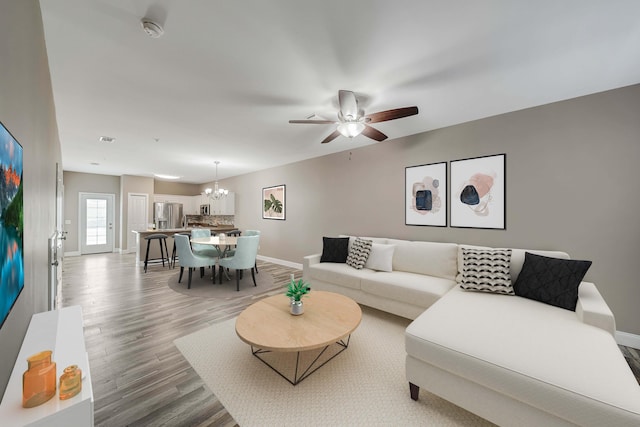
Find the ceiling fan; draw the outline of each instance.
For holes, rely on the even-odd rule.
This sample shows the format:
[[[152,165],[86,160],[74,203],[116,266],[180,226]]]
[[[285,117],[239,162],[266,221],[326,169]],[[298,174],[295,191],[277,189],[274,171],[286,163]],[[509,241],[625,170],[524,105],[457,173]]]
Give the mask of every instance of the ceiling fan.
[[[360,134],[377,141],[382,141],[387,139],[387,135],[368,125],[370,124],[402,118],[418,114],[418,110],[417,106],[408,107],[393,109],[365,115],[363,110],[359,109],[357,100],[354,92],[345,90],[339,90],[338,97],[340,109],[338,112],[338,121],[330,120],[317,120],[313,119],[301,120],[289,120],[289,123],[300,124],[338,124],[337,129],[323,140],[322,143],[327,143],[341,135],[352,138]]]

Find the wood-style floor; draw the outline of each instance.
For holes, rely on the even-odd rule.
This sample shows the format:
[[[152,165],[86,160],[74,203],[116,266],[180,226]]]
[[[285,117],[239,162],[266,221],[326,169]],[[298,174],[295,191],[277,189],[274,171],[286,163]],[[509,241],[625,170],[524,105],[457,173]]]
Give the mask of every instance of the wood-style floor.
[[[149,265],[146,275],[140,267],[135,267],[135,254],[98,254],[78,257],[66,257],[63,264],[63,282],[60,306],[81,305],[83,310],[86,346],[89,356],[94,398],[94,419],[97,426],[232,426],[236,423],[218,400],[207,388],[173,343],[174,339],[187,335],[214,323],[235,317],[247,306],[255,301],[256,295],[223,302],[191,297],[174,292],[166,285],[170,276],[175,276],[177,270],[169,270],[161,265]],[[291,272],[300,278],[302,271],[258,261],[259,273],[270,273],[274,278],[274,283],[288,284]],[[257,296],[257,298],[281,292],[273,291]],[[235,282],[229,282],[227,286],[235,286]]]
[[[214,323],[234,317],[258,298],[281,292],[276,290],[252,297],[245,297],[223,302],[191,297],[174,292],[167,286],[168,278],[177,272],[158,265],[150,265],[146,274],[135,263],[135,255],[100,254],[64,258],[60,306],[81,305],[84,317],[86,346],[89,356],[94,396],[94,418],[96,426],[231,426],[238,425],[217,399],[209,390],[173,344],[173,340],[196,331]],[[301,277],[301,271],[269,263],[258,261],[259,271],[272,273],[275,283],[287,284],[291,273]],[[622,346],[622,351],[640,383],[640,351]]]

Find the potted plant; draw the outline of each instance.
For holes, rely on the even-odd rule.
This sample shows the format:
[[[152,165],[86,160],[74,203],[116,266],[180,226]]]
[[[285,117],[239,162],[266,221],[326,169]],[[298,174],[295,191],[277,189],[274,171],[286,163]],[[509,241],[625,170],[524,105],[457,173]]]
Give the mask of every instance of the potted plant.
[[[292,278],[287,288],[286,296],[290,298],[291,304],[291,314],[298,315],[303,314],[303,306],[301,298],[306,294],[310,292],[310,286],[301,279],[300,278],[297,282]]]

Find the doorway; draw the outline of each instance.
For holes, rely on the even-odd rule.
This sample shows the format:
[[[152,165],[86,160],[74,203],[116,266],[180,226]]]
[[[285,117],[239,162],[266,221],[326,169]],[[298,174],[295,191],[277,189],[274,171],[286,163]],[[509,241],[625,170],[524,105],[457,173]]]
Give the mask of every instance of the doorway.
[[[149,209],[148,194],[140,193],[128,193],[128,205],[127,220],[128,226],[126,227],[127,233],[127,252],[136,252],[136,234],[132,231],[144,231],[148,229],[149,221]]]
[[[89,193],[80,193],[80,251],[82,255],[109,252],[113,252],[114,238],[114,226],[113,228],[115,198],[115,194]]]

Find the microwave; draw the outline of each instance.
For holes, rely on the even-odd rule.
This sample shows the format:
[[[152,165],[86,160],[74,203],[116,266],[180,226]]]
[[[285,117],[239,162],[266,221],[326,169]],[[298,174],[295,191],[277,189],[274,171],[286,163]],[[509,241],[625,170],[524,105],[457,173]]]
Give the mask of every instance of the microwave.
[[[210,205],[208,204],[204,204],[200,205],[200,214],[203,215],[209,215],[210,213]]]

